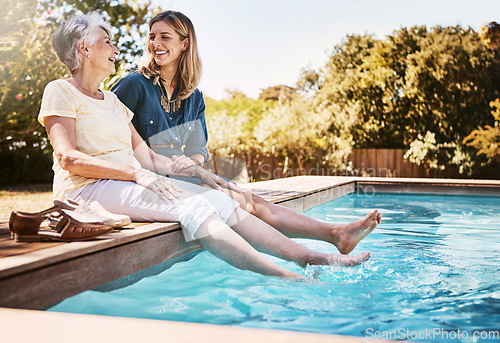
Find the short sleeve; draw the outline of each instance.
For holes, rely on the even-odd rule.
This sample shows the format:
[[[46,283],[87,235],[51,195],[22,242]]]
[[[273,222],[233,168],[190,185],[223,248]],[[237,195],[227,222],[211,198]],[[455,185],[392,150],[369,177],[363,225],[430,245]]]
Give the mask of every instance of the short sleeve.
[[[61,82],[68,82],[63,80],[59,80],[53,81],[46,85],[42,98],[41,106],[38,118],[39,123],[44,126],[44,118],[51,116],[61,116],[65,117],[76,118],[77,108],[78,104],[68,91],[68,90],[64,88]]]

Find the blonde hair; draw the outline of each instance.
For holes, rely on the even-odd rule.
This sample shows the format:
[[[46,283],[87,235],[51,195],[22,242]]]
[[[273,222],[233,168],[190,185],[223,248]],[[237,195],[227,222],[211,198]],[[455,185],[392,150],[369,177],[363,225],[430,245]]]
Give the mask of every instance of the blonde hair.
[[[107,34],[111,36],[111,28],[109,24],[105,22],[102,16],[95,12],[85,15],[80,12],[62,24],[53,35],[52,40],[53,48],[61,62],[69,69],[72,75],[81,66],[82,62],[79,54],[77,45],[79,41],[83,41],[90,46],[94,45],[96,43],[98,36],[95,29],[102,28]]]
[[[179,65],[178,71],[180,79],[180,87],[178,97],[181,100],[188,98],[194,91],[197,87],[200,80],[202,68],[202,63],[198,53],[196,36],[193,24],[187,16],[179,12],[169,10],[157,14],[151,21],[149,25],[149,31],[155,22],[162,21],[170,25],[179,36],[181,41],[188,38],[188,48],[183,53]],[[161,77],[160,72],[161,68],[157,65],[149,48],[149,44],[146,44],[146,48],[143,56],[139,64],[139,73],[149,78],[153,77],[153,83],[157,84]]]

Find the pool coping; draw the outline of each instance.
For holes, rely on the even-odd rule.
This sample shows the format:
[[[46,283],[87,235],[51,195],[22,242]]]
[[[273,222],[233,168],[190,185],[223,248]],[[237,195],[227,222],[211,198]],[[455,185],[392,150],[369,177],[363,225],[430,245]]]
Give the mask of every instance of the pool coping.
[[[48,312],[0,308],[0,326],[2,330],[1,338],[6,342],[23,342],[78,343],[108,343],[169,342],[195,343],[206,342],[229,343],[243,343],[267,342],[288,343],[343,343],[382,342],[368,338],[278,330],[237,327],[233,326],[169,321],[79,314]]]
[[[169,260],[175,261],[190,257],[189,253],[197,252],[201,247],[196,241],[186,242],[177,223],[151,223],[109,234],[91,242],[74,242],[53,247],[18,256],[14,256],[0,259],[0,307],[23,309],[43,309],[49,307],[70,296],[101,285]],[[256,193],[271,201],[301,211],[306,210],[321,203],[356,191],[402,193],[406,192],[448,194],[459,194],[500,196],[500,180],[409,179],[405,178],[373,178],[322,176],[298,176],[289,178],[247,184],[241,186]],[[4,313],[5,309],[0,309],[0,316]],[[170,253],[164,253],[167,247]],[[108,263],[111,259],[116,262]]]

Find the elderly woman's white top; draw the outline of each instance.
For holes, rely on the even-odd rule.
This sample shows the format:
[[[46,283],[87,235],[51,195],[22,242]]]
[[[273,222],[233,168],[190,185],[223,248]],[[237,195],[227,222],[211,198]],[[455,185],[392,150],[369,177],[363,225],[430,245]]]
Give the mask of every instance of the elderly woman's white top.
[[[44,119],[49,116],[59,116],[75,118],[76,149],[81,152],[97,158],[137,168],[141,168],[140,164],[133,155],[130,127],[128,126],[134,114],[126,106],[121,103],[114,93],[104,90],[104,100],[98,100],[85,95],[79,91],[66,80],[56,80],[47,84],[43,95],[40,112],[38,118],[39,122],[44,126]],[[66,170],[62,169],[54,155],[53,169],[55,174],[53,189],[55,199],[62,199],[65,193],[69,191],[97,181],[97,179],[88,178],[73,174]]]

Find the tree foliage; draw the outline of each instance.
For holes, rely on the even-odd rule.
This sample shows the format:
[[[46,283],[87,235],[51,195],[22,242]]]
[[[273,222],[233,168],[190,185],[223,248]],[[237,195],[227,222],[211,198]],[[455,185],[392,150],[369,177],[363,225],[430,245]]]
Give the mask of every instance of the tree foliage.
[[[494,119],[494,123],[492,126],[488,125],[474,130],[464,139],[464,143],[477,149],[477,155],[485,155],[490,164],[493,160],[500,162],[500,99],[497,99],[489,104],[494,109],[491,113]]]
[[[500,26],[497,22],[493,21],[488,24],[489,25],[485,25],[481,28],[480,35],[481,39],[487,48],[492,49],[500,49]]]
[[[462,172],[470,172],[481,165],[472,150],[463,143],[463,139],[476,127],[492,123],[487,110],[489,102],[500,94],[500,65],[497,52],[487,49],[473,30],[459,27],[437,27],[430,29],[423,26],[399,29],[382,41],[370,36],[349,35],[344,42],[335,48],[329,62],[321,72],[323,81],[316,93],[316,110],[327,110],[335,117],[331,131],[337,133],[349,131],[357,148],[409,148],[408,157],[419,163],[425,163],[431,167],[440,167],[450,163],[459,165]],[[432,148],[424,155],[417,147],[429,146],[432,141]]]
[[[239,92],[231,92],[232,98],[218,101],[209,98],[205,99],[207,108],[206,114],[209,131],[209,148],[213,155],[232,156],[238,155],[267,157],[272,156],[278,160],[278,164],[295,166],[302,171],[307,162],[321,165],[340,167],[345,165],[345,159],[349,155],[352,144],[349,137],[344,137],[343,133],[335,135],[328,131],[332,117],[327,111],[315,112],[311,99],[295,96],[291,99],[282,98],[265,100],[248,98]],[[264,90],[264,99],[269,93]]]
[[[269,88],[263,92],[262,98],[274,101],[276,105],[265,109],[254,100],[238,95],[227,101],[207,103],[207,108],[216,108],[212,113],[232,114],[225,125],[220,123],[220,116],[209,123],[211,138],[219,137],[212,147],[224,147],[226,154],[249,149],[263,155],[273,154],[281,158],[295,161],[299,166],[307,161],[318,162],[324,167],[347,168],[347,158],[352,148],[407,148],[406,157],[413,162],[432,168],[444,168],[448,165],[457,165],[461,173],[478,174],[493,161],[475,153],[477,145],[463,140],[475,131],[474,143],[491,131],[477,131],[477,127],[494,128],[495,124],[489,114],[488,103],[500,95],[500,62],[498,51],[482,43],[480,35],[469,28],[419,26],[399,29],[383,39],[378,39],[371,35],[348,35],[342,43],[334,47],[326,65],[318,70],[305,68],[296,86],[300,95],[281,103],[276,101],[278,88]],[[490,23],[488,33],[491,43],[495,41],[494,25]],[[244,128],[240,134],[234,134],[240,126]],[[225,135],[232,140],[224,142]]]
[[[213,152],[219,155],[226,156],[250,151],[253,152],[261,150],[254,134],[254,128],[257,127],[264,114],[277,104],[273,101],[248,98],[242,93],[238,91],[227,91],[232,97],[220,101],[216,101],[206,97],[206,113],[207,124],[210,133],[209,142],[209,149]]]
[[[263,89],[259,96],[259,99],[264,100],[269,100],[282,101],[291,100],[296,97],[296,93],[295,89],[289,86],[283,85],[276,86],[270,87]]]

